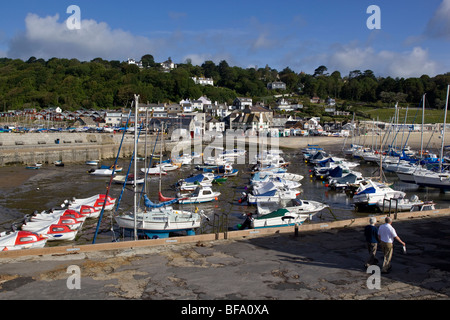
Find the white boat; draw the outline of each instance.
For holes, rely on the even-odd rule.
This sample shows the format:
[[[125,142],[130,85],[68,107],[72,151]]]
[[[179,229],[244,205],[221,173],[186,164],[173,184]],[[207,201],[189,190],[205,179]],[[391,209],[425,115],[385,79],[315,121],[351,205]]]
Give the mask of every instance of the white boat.
[[[200,228],[202,218],[200,214],[188,211],[178,210],[173,209],[172,204],[177,202],[177,199],[163,202],[159,204],[155,204],[149,200],[147,196],[144,196],[145,201],[145,205],[148,209],[138,211],[135,219],[134,213],[130,213],[114,217],[120,227],[129,230],[134,230],[135,226],[136,226],[138,232],[144,233],[149,238],[168,238],[171,232],[185,232],[189,235],[195,235],[195,229]]]
[[[142,172],[148,175],[167,175],[167,173],[163,168],[159,167],[154,167],[152,168],[141,168],[141,172]]]
[[[381,212],[389,212],[389,209],[391,212],[400,211],[411,211],[411,210],[414,206],[418,206],[424,204],[424,201],[420,200],[416,194],[409,199],[405,198],[399,198],[390,200],[390,199],[383,200],[379,200],[376,204],[376,205]]]
[[[266,181],[253,183],[253,194],[257,195],[263,193],[267,192],[268,190],[284,188],[293,190],[301,187],[302,184],[298,182],[287,180],[286,180],[279,178],[273,178]]]
[[[69,227],[66,225],[61,225],[53,224],[51,225],[44,225],[41,229],[37,229],[35,233],[45,236],[48,240],[49,241],[54,241],[65,240],[70,241],[75,239],[77,234],[79,230],[77,229],[74,230]]]
[[[322,203],[317,201],[305,200],[297,199],[293,199],[288,201],[281,201],[277,203],[273,202],[257,202],[257,211],[258,215],[264,215],[270,213],[279,209],[284,209],[288,210],[291,214],[299,214],[312,215],[328,207],[328,205]]]
[[[87,165],[94,166],[98,166],[98,165],[100,161],[98,160],[89,160],[84,163]]]
[[[88,206],[92,207],[97,210],[101,210],[104,204],[105,204],[105,210],[112,210],[114,207],[116,200],[116,199],[108,196],[106,200],[106,205],[105,202],[105,196],[104,194],[100,194],[88,198],[80,199],[75,198],[75,197],[71,200],[66,200],[62,205],[62,206],[66,206],[70,209],[77,210],[75,209],[81,206]]]
[[[124,183],[128,185],[133,185],[134,183],[134,176],[135,175],[132,174],[128,175],[128,177],[124,175],[120,175],[113,178],[113,182],[117,184],[121,184],[123,185]],[[142,184],[145,182],[145,178],[141,177],[135,180],[137,184]]]
[[[450,172],[435,172],[428,170],[420,170],[413,173],[414,181],[417,185],[441,189],[441,190],[446,191],[450,190]]]
[[[177,184],[176,185],[177,189],[182,192],[185,191],[194,191],[198,186],[211,187],[213,183],[215,176],[213,173],[207,172],[203,172],[205,173],[200,174],[184,179],[179,180]]]
[[[366,179],[360,183],[359,187],[356,191],[353,197],[353,201],[356,207],[359,209],[369,206],[374,206],[379,201],[385,199],[400,198],[404,198],[407,194],[404,192],[395,190],[383,183],[377,183],[370,179]]]
[[[60,210],[53,210],[40,212],[40,213],[36,212],[30,215],[25,216],[27,220],[28,218],[31,222],[38,221],[53,221],[58,218],[65,217],[73,218],[74,219],[78,222],[83,223],[87,218],[87,216],[83,215],[80,213],[74,210],[68,209],[64,209]]]
[[[299,194],[300,196],[300,191],[296,190],[293,190],[285,188],[279,189],[273,189],[261,194],[255,195],[251,193],[244,192],[242,193],[243,197],[239,201],[239,203],[246,202],[251,205],[255,205],[259,202],[276,202],[295,199]]]
[[[303,180],[304,176],[297,174],[290,173],[284,172],[279,173],[271,171],[260,171],[255,173],[252,177],[250,181],[251,184],[256,184],[262,182],[267,182],[275,178],[278,178],[295,182],[299,182]]]
[[[168,172],[176,170],[180,168],[180,166],[170,163],[161,163],[163,164],[158,164],[154,167],[157,168],[162,168],[160,169],[164,172]]]
[[[435,205],[435,203],[431,201],[425,201],[425,202],[421,204],[417,204],[413,206],[412,207],[410,211],[411,212],[416,212],[427,211],[436,210]]]
[[[94,218],[98,218],[101,212],[101,207],[96,208],[92,206],[79,204],[77,205],[67,205],[70,203],[64,203],[64,204],[60,206],[64,209],[68,209],[73,210],[79,213],[84,216],[88,219]]]
[[[77,230],[82,226],[83,222],[78,222],[76,219],[67,217],[58,217],[52,220],[40,220],[34,221],[30,219],[28,219],[24,223],[21,228],[22,230],[27,231],[39,233],[38,231],[42,229],[51,225],[64,225],[68,227],[72,230]]]
[[[48,240],[48,238],[42,235],[26,231],[16,231],[12,232],[6,232],[0,233],[0,251],[7,251],[27,249],[42,248],[44,247]]]
[[[216,192],[211,189],[211,187],[203,186],[197,186],[197,187],[193,192],[188,194],[178,193],[177,196],[179,198],[178,202],[181,204],[192,204],[209,202],[214,201],[218,201],[218,197],[222,194],[220,192]]]
[[[88,173],[93,176],[109,177],[112,176],[113,172],[113,170],[109,169],[91,169]]]
[[[306,220],[311,218],[311,215],[307,214],[298,214],[292,213],[288,210],[284,208],[280,208],[280,209],[264,215],[259,215],[251,220],[251,227],[254,229],[274,227],[293,226],[296,224],[300,225]]]

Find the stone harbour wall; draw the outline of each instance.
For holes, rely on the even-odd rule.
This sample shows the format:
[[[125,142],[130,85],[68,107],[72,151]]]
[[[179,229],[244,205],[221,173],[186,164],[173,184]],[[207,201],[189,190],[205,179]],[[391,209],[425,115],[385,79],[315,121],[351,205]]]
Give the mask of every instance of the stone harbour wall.
[[[0,166],[17,165],[31,165],[37,163],[46,163],[50,164],[60,160],[66,163],[84,162],[88,160],[97,160],[112,159],[117,156],[122,138],[122,134],[88,133],[0,133]],[[122,146],[120,157],[124,158],[132,156],[134,149],[134,134],[126,134],[124,138],[124,142]],[[153,150],[157,136],[147,136],[147,153],[150,154]],[[141,137],[138,147],[138,155],[142,157],[145,153],[145,140]],[[164,144],[165,150],[170,150],[175,144],[169,141]],[[157,147],[158,153],[160,149],[160,144],[158,141]]]

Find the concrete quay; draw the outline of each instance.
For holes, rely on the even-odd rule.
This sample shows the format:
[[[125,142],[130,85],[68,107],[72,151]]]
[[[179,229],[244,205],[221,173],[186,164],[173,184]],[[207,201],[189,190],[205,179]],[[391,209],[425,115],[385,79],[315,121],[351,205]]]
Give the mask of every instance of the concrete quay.
[[[367,256],[362,228],[368,224],[368,218],[362,218],[324,223],[305,224],[299,227],[297,236],[293,227],[237,231],[225,233],[143,241],[100,244],[75,247],[57,247],[31,250],[0,252],[0,299],[85,300],[176,300],[180,301],[235,300],[252,300],[264,305],[264,301],[275,300],[448,300],[450,296],[450,208],[417,214],[399,213],[393,224],[402,240],[406,242],[407,254],[402,254],[400,245],[394,245],[393,268],[390,274],[379,274],[379,288],[371,287],[372,275],[363,266]],[[68,289],[72,273],[67,273],[70,266],[79,267],[79,289]],[[382,224],[384,216],[377,216],[378,225]],[[382,254],[379,250],[377,255],[381,264]]]
[[[66,163],[71,163],[84,162],[90,160],[98,160],[113,159],[117,156],[122,138],[122,134],[90,133],[56,133],[4,133],[0,134],[0,166],[15,165],[30,165],[36,163],[46,163],[50,164],[60,160]],[[124,141],[120,154],[121,158],[131,157],[134,151],[134,134],[125,134]],[[156,136],[149,136],[147,140],[147,146],[149,154],[152,151],[156,140]],[[145,147],[144,139],[141,139],[138,145],[139,155],[144,155]],[[170,150],[174,144],[168,140],[165,144],[166,150]],[[161,145],[158,141],[158,151]]]

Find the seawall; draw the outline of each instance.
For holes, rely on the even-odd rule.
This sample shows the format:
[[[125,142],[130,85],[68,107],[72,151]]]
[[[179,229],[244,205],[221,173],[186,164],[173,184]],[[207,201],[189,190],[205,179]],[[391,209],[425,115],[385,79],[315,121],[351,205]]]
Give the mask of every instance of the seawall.
[[[86,133],[2,133],[0,136],[0,166],[17,165],[30,165],[36,163],[46,163],[50,164],[60,160],[66,163],[84,162],[88,160],[97,160],[112,159],[117,156],[122,138],[122,134]],[[131,157],[134,150],[134,134],[126,134],[123,143],[120,154],[121,158]],[[153,150],[156,139],[156,136],[147,136],[147,151],[149,155]],[[138,156],[143,156],[145,153],[145,140],[141,137],[138,147]],[[174,143],[170,142],[164,143],[164,149],[169,150],[173,147]],[[158,153],[160,149],[160,144],[158,141],[157,149]]]

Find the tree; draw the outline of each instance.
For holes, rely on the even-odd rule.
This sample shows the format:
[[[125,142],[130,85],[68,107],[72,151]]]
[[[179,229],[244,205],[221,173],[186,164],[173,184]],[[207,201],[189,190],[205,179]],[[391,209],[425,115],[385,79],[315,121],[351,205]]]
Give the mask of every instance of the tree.
[[[315,71],[313,75],[313,77],[324,75],[324,73],[328,70],[326,66],[320,65],[322,66],[320,66],[316,69],[315,70]]]

